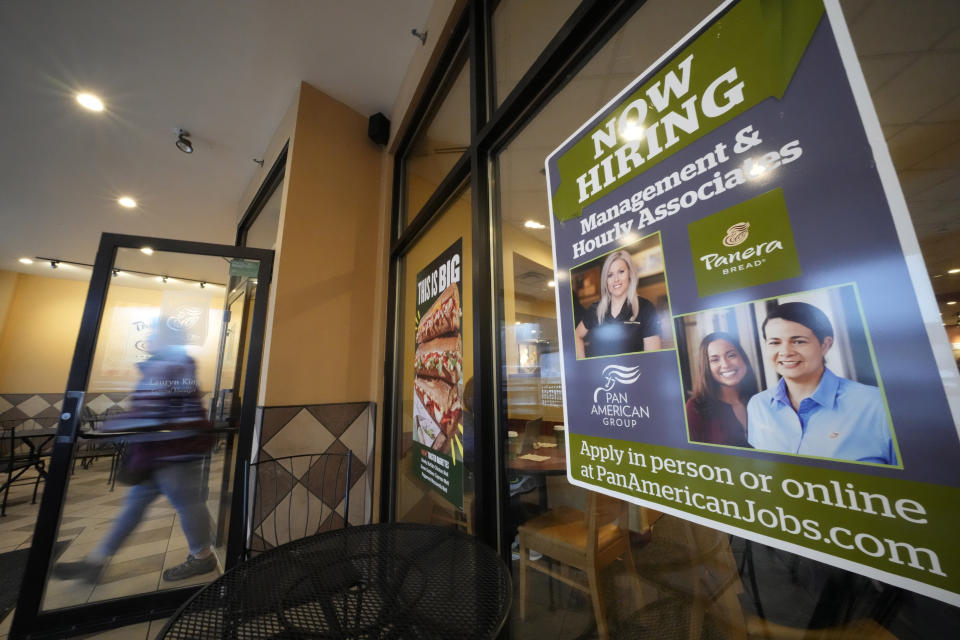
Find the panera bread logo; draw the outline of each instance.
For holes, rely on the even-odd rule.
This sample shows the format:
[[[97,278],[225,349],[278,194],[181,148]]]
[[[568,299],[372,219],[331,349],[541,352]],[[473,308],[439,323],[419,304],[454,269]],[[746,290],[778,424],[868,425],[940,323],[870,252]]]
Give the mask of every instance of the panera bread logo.
[[[728,247],[736,246],[743,243],[748,238],[750,224],[747,222],[740,222],[735,224],[728,229],[724,238],[723,239],[723,244]]]
[[[800,275],[800,268],[791,226],[782,191],[778,188],[744,202],[691,223],[688,226],[699,296],[705,296]]]
[[[766,260],[765,255],[783,249],[782,243],[777,239],[766,242],[760,242],[751,247],[725,254],[711,253],[702,256],[698,259],[704,263],[705,269],[709,271],[719,267],[725,275],[732,272],[761,266]],[[737,246],[745,241],[747,233],[743,231],[741,239],[731,244],[727,242],[732,236],[728,233],[723,239],[723,244],[727,246]]]

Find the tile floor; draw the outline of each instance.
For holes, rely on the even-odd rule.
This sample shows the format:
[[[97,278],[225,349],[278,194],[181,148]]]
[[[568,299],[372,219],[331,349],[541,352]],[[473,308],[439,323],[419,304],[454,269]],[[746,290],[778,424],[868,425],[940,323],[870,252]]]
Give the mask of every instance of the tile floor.
[[[174,510],[162,496],[148,510],[143,520],[121,549],[111,559],[97,583],[89,584],[76,580],[60,580],[50,577],[44,597],[43,608],[50,609],[104,600],[137,593],[153,592],[164,588],[209,582],[218,575],[218,571],[174,583],[164,582],[161,577],[164,570],[182,562],[188,554],[187,545]],[[69,484],[67,500],[57,540],[68,543],[58,560],[64,562],[80,560],[96,546],[121,508],[127,488],[118,484],[112,492],[107,482],[110,463],[108,459],[98,459],[87,469],[77,468]],[[29,484],[11,487],[6,516],[0,518],[0,553],[29,548],[39,508],[39,496],[37,504],[30,504],[33,487]],[[140,640],[154,638],[166,620],[156,620],[81,637],[117,640]],[[209,482],[211,491],[207,501],[211,514],[217,514],[221,473],[222,464],[215,455]],[[6,640],[13,615],[12,611],[0,624],[0,640]]]

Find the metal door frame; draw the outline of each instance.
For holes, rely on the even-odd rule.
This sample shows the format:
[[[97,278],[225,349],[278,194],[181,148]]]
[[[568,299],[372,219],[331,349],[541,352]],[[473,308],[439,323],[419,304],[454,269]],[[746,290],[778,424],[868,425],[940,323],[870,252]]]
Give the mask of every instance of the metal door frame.
[[[259,261],[258,284],[268,291],[272,275],[274,251],[179,240],[107,233],[103,232],[94,265],[72,362],[45,486],[9,638],[60,637],[106,629],[167,616],[204,585],[190,586],[42,612],[40,608],[64,504],[79,423],[79,414],[88,382],[117,249],[150,246],[156,251],[218,256]],[[234,463],[233,490],[225,569],[229,569],[244,558],[247,512],[244,470],[249,461],[252,449],[268,296],[264,293],[256,297],[251,328],[251,339],[246,361],[247,375],[239,425],[238,455]]]

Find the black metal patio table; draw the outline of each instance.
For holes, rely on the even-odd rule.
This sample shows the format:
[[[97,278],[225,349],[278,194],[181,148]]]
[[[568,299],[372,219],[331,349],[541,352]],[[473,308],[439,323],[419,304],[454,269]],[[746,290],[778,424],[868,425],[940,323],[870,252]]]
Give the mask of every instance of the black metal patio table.
[[[189,599],[168,622],[158,638],[284,638],[426,639],[493,638],[501,629],[511,604],[512,584],[505,562],[492,550],[457,529],[407,523],[356,526],[328,532],[279,546],[235,567]]]

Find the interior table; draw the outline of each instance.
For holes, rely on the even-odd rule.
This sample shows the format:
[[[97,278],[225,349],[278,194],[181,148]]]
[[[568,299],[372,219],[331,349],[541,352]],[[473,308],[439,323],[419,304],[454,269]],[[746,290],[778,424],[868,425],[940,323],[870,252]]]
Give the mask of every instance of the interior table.
[[[508,460],[507,467],[511,473],[534,476],[538,477],[539,501],[541,509],[545,511],[548,507],[546,480],[545,476],[566,475],[566,453],[564,447],[541,447],[536,449],[532,448],[515,457]],[[531,455],[543,457],[543,460],[533,460],[522,457],[522,455]]]
[[[457,529],[407,523],[356,526],[328,532],[282,545],[240,564],[198,592],[177,611],[157,637],[162,638],[304,638],[409,639],[494,638],[506,620],[512,598],[512,585],[505,562],[492,550]]]

